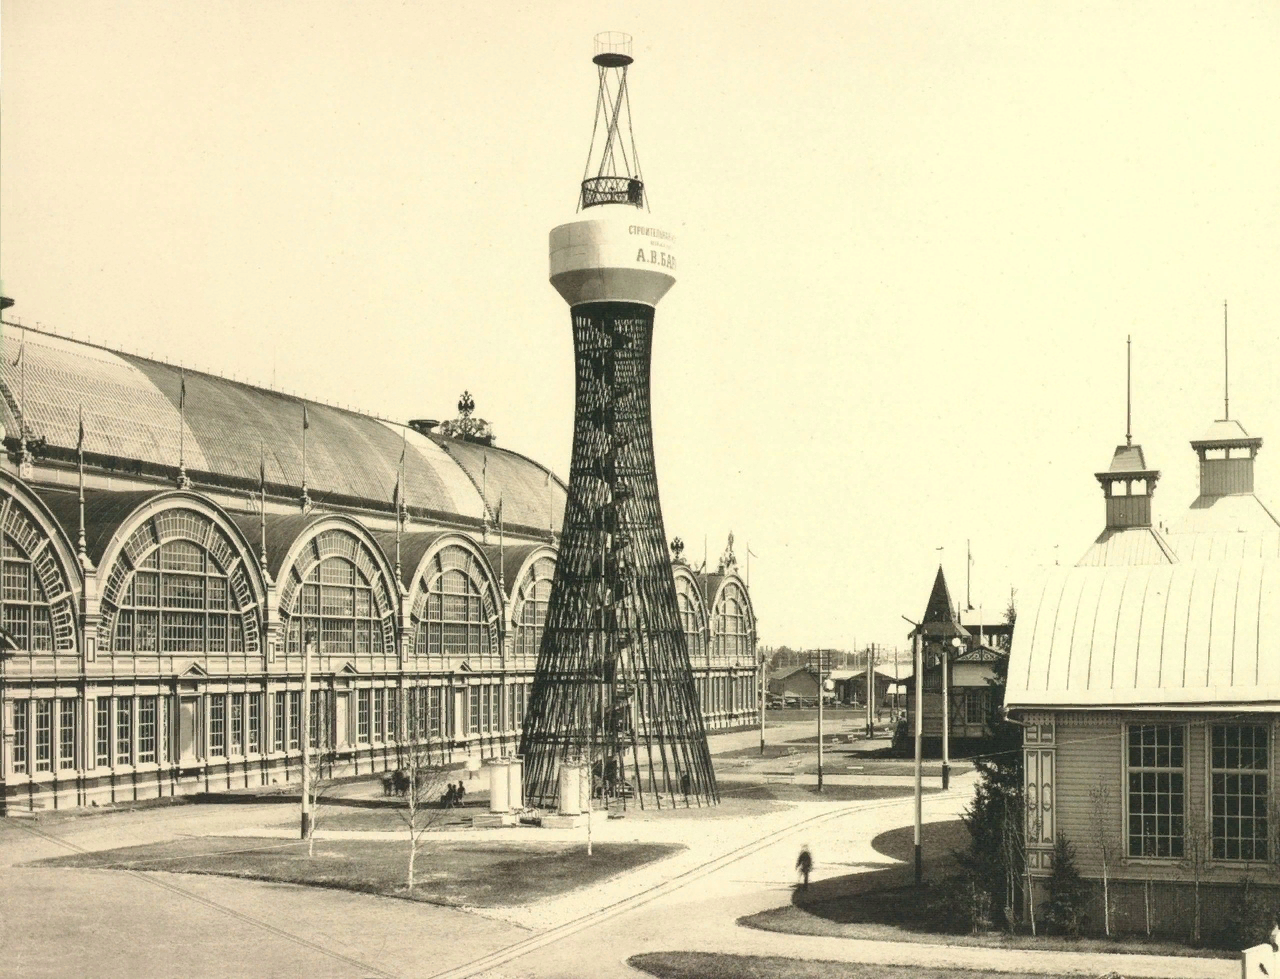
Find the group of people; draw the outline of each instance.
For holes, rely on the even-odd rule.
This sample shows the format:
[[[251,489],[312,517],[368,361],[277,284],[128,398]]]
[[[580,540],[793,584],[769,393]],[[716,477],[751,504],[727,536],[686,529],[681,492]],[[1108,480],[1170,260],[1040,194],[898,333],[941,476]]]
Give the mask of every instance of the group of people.
[[[441,805],[445,808],[450,808],[461,805],[466,794],[466,790],[463,782],[459,781],[456,785],[453,783],[448,783],[448,787],[441,797]]]

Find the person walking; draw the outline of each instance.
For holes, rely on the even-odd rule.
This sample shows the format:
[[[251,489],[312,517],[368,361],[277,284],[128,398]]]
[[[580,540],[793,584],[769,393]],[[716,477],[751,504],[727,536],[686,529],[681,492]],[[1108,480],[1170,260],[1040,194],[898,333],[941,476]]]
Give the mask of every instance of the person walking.
[[[802,847],[796,862],[796,868],[802,878],[803,882],[801,886],[801,890],[807,890],[808,885],[813,866],[813,859],[807,845]]]

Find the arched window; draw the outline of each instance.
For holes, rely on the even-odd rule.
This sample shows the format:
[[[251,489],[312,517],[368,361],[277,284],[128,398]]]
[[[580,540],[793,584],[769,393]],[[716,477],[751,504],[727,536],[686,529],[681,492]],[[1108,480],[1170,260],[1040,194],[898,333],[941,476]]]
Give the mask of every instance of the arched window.
[[[322,532],[308,542],[292,566],[280,600],[281,615],[287,620],[286,648],[289,653],[300,653],[305,638],[314,637],[317,651],[323,655],[369,655],[393,652],[395,647],[393,607],[385,580],[368,548],[351,532],[341,529],[330,529]]]
[[[531,570],[519,587],[517,594],[515,652],[517,656],[536,658],[539,654],[556,562],[550,558],[543,558],[536,561]]]
[[[74,620],[75,599],[71,592],[67,576],[56,558],[54,544],[14,497],[9,497],[4,513],[0,559],[4,562],[0,578],[0,620],[12,649],[29,652],[74,651],[76,647]]]
[[[315,564],[304,579],[300,595],[300,609],[297,602],[290,617],[288,647],[290,652],[300,652],[299,636],[315,636],[319,653],[329,655],[379,654],[385,651],[381,618],[373,600],[373,588],[368,579],[349,561],[341,557],[330,557]]]
[[[103,604],[102,640],[112,652],[214,653],[256,652],[258,648],[258,618],[253,593],[239,554],[229,538],[207,515],[194,510],[178,509],[164,511],[140,525],[129,538],[108,577]]]
[[[683,630],[685,634],[690,660],[706,658],[706,640],[703,605],[694,583],[688,578],[682,575],[677,575],[676,580],[678,606]]]
[[[716,643],[718,656],[731,658],[741,656],[749,652],[749,615],[744,595],[737,583],[729,582],[723,588],[716,609],[717,628]]]
[[[35,652],[51,652],[53,648],[53,634],[52,617],[47,596],[27,553],[10,535],[5,534],[3,540],[3,627],[10,640],[17,649]]]
[[[461,545],[448,545],[433,557],[419,581],[418,592],[411,615],[414,631],[415,655],[462,659],[495,653],[498,633],[494,595],[483,565],[473,553]]]

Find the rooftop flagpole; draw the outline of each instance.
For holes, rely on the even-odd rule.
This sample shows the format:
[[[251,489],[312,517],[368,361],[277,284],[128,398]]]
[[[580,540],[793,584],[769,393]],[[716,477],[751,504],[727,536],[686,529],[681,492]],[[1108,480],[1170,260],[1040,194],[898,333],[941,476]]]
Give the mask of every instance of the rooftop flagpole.
[[[265,516],[266,492],[265,457],[265,442],[260,442],[259,492],[260,496],[260,561],[261,567],[265,571],[267,567],[266,523]]]
[[[311,502],[309,497],[307,483],[307,466],[306,461],[307,431],[309,427],[309,421],[306,402],[302,406],[302,453],[301,502],[304,513],[309,510]]]
[[[178,489],[187,489],[190,484],[185,468],[185,400],[186,396],[185,377],[185,372],[180,369],[179,416],[179,433],[180,437],[179,460],[177,483]]]
[[[401,587],[402,575],[401,542],[405,511],[404,486],[405,455],[407,447],[407,428],[402,430],[402,450],[399,461],[393,502],[395,511],[396,531],[395,571],[397,588]]]
[[[1228,334],[1228,312],[1227,301],[1224,299],[1224,416],[1224,420],[1230,420],[1229,405],[1229,357]]]
[[[81,402],[78,412],[77,466],[78,474],[78,497],[79,521],[77,543],[77,550],[78,558],[82,568],[88,568],[85,521],[84,468],[84,447],[85,435],[83,407]]]

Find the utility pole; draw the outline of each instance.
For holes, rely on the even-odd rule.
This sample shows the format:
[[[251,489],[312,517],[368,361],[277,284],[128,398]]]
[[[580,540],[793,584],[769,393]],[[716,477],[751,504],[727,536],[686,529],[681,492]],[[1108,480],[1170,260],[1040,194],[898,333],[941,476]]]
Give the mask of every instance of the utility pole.
[[[912,636],[914,665],[915,699],[914,738],[915,743],[914,842],[914,877],[916,885],[921,886],[923,879],[922,840],[922,730],[923,656],[921,626],[908,618],[907,621],[915,627]]]
[[[950,691],[949,678],[951,654],[951,648],[959,649],[963,644],[962,640],[957,636],[951,639],[949,643],[943,643],[942,660],[942,692],[943,700],[942,723],[942,761],[941,772],[942,788],[945,792],[949,787],[950,766],[949,761],[949,730],[951,721],[950,714]]]
[[[823,669],[824,650],[818,649],[818,667],[817,671],[818,689],[818,711],[817,720],[818,742],[817,787],[819,792],[823,792],[823,704],[825,689],[825,680]]]
[[[868,648],[866,671],[866,735],[868,739],[874,737],[874,669],[876,658],[876,650],[874,642]]]
[[[759,664],[759,717],[760,739],[760,756],[765,755],[765,716],[767,692],[767,681],[766,658],[764,652],[758,652],[757,656]]]
[[[309,839],[312,818],[311,797],[310,731],[311,713],[310,697],[311,687],[311,648],[314,641],[312,634],[308,633],[303,642],[303,658],[302,723],[301,741],[302,745],[302,764],[301,839]]]

